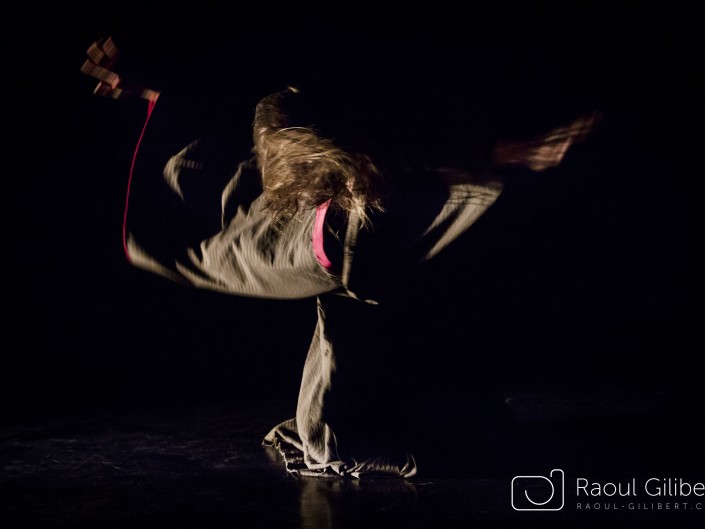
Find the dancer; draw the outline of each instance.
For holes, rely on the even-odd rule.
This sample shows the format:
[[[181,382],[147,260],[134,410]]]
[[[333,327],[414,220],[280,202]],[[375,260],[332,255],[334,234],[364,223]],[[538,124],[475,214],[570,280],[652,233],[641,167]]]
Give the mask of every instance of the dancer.
[[[460,236],[496,201],[502,190],[501,168],[512,166],[538,172],[560,164],[570,146],[585,139],[599,119],[592,113],[531,139],[494,141],[479,148],[462,138],[447,152],[441,150],[428,157],[366,140],[363,133],[331,135],[315,103],[295,87],[288,87],[262,98],[254,110],[251,156],[234,164],[228,161],[234,149],[216,138],[200,138],[172,154],[160,170],[144,170],[155,162],[142,150],[134,159],[124,225],[125,254],[133,265],[187,285],[239,296],[278,299],[317,298],[318,320],[304,369],[295,417],[271,429],[263,443],[279,450],[290,472],[302,475],[383,476],[411,477],[417,472],[417,463],[404,437],[404,425],[395,419],[398,410],[387,408],[378,391],[386,377],[393,377],[393,367],[384,363],[385,348],[392,342],[384,307],[411,285],[416,271]],[[162,93],[125,80],[115,69],[119,51],[110,37],[93,42],[81,71],[99,81],[94,93],[103,97],[146,99],[149,116],[159,117]]]

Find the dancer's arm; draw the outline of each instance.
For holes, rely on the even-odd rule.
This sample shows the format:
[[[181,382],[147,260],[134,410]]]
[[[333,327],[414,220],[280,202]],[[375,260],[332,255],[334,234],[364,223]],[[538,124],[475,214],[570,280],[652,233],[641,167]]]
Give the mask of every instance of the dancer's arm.
[[[491,165],[496,167],[509,166],[516,166],[525,167],[533,171],[541,171],[560,165],[571,145],[584,141],[595,128],[600,119],[600,114],[592,113],[578,118],[564,126],[558,127],[544,134],[525,140],[500,140],[495,144],[491,154]]]
[[[119,57],[119,51],[112,38],[108,37],[96,40],[87,50],[87,58],[81,68],[81,72],[99,80],[93,92],[97,95],[117,99],[141,98],[154,103],[158,98],[160,93],[157,89],[144,87],[122,77],[116,70],[116,64]]]

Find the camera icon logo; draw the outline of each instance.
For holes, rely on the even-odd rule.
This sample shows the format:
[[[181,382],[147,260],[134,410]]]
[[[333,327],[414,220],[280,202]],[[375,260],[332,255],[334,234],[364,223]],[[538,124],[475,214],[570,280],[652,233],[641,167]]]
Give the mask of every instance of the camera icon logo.
[[[564,505],[564,472],[560,469],[553,469],[550,473],[550,478],[545,476],[517,476],[512,479],[511,486],[511,504],[513,509],[517,511],[558,511],[562,509]]]

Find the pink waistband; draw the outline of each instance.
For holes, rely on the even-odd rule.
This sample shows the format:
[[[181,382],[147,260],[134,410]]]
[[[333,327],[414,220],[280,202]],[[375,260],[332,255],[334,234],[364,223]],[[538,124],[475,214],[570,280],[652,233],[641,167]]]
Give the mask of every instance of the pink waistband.
[[[330,199],[317,207],[315,220],[312,237],[313,250],[317,259],[322,266],[328,270],[332,270],[332,264],[325,252],[324,247],[324,232],[323,232],[326,214],[330,204]]]

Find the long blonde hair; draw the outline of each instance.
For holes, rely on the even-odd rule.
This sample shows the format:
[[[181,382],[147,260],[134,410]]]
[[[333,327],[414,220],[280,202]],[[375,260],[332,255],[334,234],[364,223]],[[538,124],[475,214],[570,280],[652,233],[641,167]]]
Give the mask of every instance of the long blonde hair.
[[[381,189],[382,173],[373,160],[365,153],[342,147],[332,138],[325,136],[310,124],[303,125],[302,117],[296,115],[298,89],[289,89],[267,96],[258,103],[253,124],[254,152],[262,178],[265,206],[281,224],[287,222],[302,208],[313,208],[330,200],[331,205],[349,213],[356,213],[366,224],[369,209],[382,210]]]

